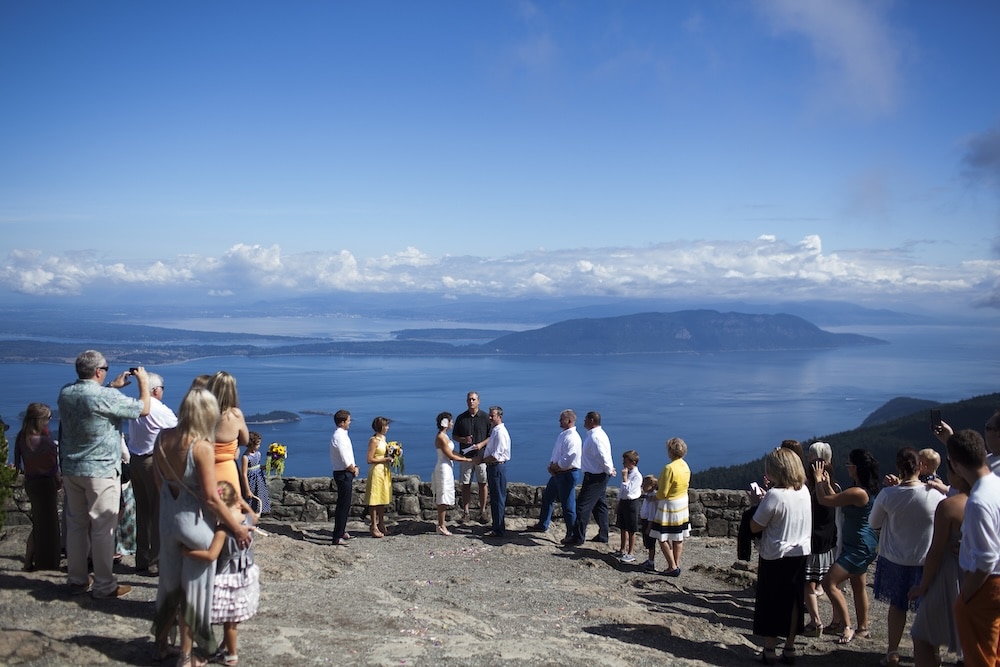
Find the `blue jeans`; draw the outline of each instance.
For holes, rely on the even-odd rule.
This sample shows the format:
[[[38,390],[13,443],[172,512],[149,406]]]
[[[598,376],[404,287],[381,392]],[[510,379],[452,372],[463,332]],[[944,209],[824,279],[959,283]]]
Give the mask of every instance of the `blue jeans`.
[[[580,471],[576,469],[562,472],[552,475],[545,488],[542,495],[539,523],[543,528],[548,529],[552,516],[554,502],[558,499],[563,508],[564,520],[568,536],[572,531],[577,518],[575,489],[580,479]]]
[[[609,515],[606,500],[606,491],[609,475],[605,473],[584,473],[583,481],[580,492],[577,498],[577,517],[572,535],[570,539],[576,542],[583,542],[586,538],[587,524],[592,513],[598,525],[598,539],[607,543],[609,534],[608,521]]]
[[[505,534],[505,524],[504,520],[505,514],[507,481],[506,462],[494,464],[487,464],[487,481],[492,521],[492,530],[500,536]]]
[[[346,531],[352,497],[352,486],[355,475],[347,470],[334,471],[333,476],[337,491],[337,496],[335,512],[335,520],[333,532],[333,542],[335,543],[340,540]]]

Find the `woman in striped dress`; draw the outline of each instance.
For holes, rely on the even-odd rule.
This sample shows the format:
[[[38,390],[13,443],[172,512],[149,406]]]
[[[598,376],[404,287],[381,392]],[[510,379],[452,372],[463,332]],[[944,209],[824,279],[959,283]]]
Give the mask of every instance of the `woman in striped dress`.
[[[680,561],[685,536],[690,534],[688,491],[691,474],[690,468],[683,459],[687,452],[687,445],[682,439],[674,437],[667,441],[666,446],[671,462],[665,466],[659,478],[656,496],[657,500],[656,514],[650,529],[650,536],[658,540],[662,551],[667,561],[667,569],[664,573],[669,576],[679,576],[681,572]]]

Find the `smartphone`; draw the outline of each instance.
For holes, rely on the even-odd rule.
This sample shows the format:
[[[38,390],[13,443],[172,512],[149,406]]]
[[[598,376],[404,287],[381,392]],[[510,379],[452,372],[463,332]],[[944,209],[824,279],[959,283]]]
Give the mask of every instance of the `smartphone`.
[[[138,369],[137,367],[133,367],[129,369],[129,373],[132,375],[134,375],[137,373]]]
[[[930,420],[932,428],[939,428],[942,424],[941,413],[941,409],[930,409]]]
[[[756,481],[751,481],[749,486],[754,493],[758,495],[763,495],[763,490]]]

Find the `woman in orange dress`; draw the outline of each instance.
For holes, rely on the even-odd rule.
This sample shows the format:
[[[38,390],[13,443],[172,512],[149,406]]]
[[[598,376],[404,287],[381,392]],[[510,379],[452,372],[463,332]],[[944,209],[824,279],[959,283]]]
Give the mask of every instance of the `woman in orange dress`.
[[[219,404],[221,414],[214,438],[215,460],[215,476],[217,481],[226,481],[232,484],[233,488],[239,490],[243,511],[252,514],[252,509],[241,499],[248,494],[248,489],[244,488],[238,465],[238,451],[240,446],[246,445],[249,440],[249,432],[242,412],[239,407],[238,396],[235,377],[225,371],[219,371],[209,379],[207,388],[216,398]]]

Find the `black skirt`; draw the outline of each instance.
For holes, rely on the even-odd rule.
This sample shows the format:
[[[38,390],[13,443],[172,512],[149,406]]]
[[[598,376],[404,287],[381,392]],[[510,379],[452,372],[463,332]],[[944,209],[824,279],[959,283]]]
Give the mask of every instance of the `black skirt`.
[[[790,630],[790,621],[794,612],[795,618],[793,634],[800,634],[803,630],[803,599],[805,587],[805,568],[807,556],[793,556],[774,560],[759,559],[756,598],[753,621],[753,631],[755,635],[766,637],[787,637]]]

